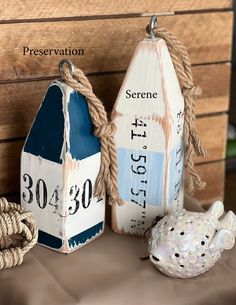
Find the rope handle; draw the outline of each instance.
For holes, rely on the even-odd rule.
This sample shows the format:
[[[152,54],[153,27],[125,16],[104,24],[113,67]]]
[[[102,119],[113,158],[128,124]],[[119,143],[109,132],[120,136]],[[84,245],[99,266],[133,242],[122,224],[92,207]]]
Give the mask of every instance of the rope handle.
[[[26,211],[19,205],[15,203],[8,202],[6,198],[2,197],[0,199],[0,269],[10,268],[19,265],[23,262],[24,255],[36,244],[38,235],[38,230],[37,230],[35,221],[31,212]]]
[[[181,88],[185,104],[184,128],[185,140],[185,163],[187,171],[187,175],[188,193],[193,194],[196,187],[201,190],[205,188],[206,183],[202,181],[194,166],[194,155],[206,157],[207,153],[201,142],[196,130],[195,119],[195,100],[200,96],[202,92],[200,87],[194,84],[191,67],[191,62],[186,47],[178,39],[175,35],[164,28],[157,26],[157,16],[151,16],[150,24],[146,27],[146,31],[150,34],[150,39],[155,39],[156,37],[161,38],[165,41],[171,57]]]
[[[116,151],[114,140],[114,135],[116,128],[113,122],[108,122],[106,111],[102,103],[93,92],[91,84],[84,74],[82,70],[73,66],[71,62],[67,60],[62,60],[59,65],[59,69],[63,80],[71,87],[79,92],[86,97],[91,118],[95,127],[94,134],[101,139],[101,162],[100,171],[96,180],[94,195],[100,197],[105,195],[105,183],[110,199],[109,203],[112,205],[116,203],[123,206],[124,201],[120,198],[118,188],[118,171]],[[186,148],[185,158],[188,180],[188,190],[190,194],[193,194],[195,187],[202,190],[205,186],[205,182],[202,182],[200,177],[194,167],[194,155],[206,157],[206,152],[196,131],[195,120],[195,100],[201,93],[201,89],[193,83],[190,58],[184,45],[177,39],[175,35],[163,28],[155,27],[156,20],[156,16],[153,16],[147,30],[150,34],[151,38],[159,37],[165,40],[181,87],[185,103],[185,121],[184,125],[185,137],[185,150]]]
[[[114,135],[116,131],[116,125],[112,122],[108,122],[106,111],[101,101],[96,96],[93,91],[90,83],[83,71],[76,67],[71,68],[71,61],[64,60],[59,64],[59,68],[62,78],[66,83],[69,86],[83,95],[84,95],[87,101],[90,115],[94,126],[94,135],[100,138],[101,148],[101,161],[100,170],[95,183],[95,187],[94,196],[101,197],[106,195],[106,189],[109,196],[109,204],[112,205],[116,204],[123,205],[124,201],[120,198],[118,188],[118,168],[116,150],[114,139]]]

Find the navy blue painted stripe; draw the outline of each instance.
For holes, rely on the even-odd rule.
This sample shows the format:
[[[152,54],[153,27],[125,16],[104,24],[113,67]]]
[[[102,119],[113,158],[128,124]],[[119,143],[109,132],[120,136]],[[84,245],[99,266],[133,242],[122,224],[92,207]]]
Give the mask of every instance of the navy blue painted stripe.
[[[64,138],[64,124],[63,101],[63,95],[60,86],[56,83],[50,86],[39,109],[24,146],[24,151],[51,161],[62,164],[61,154]],[[81,160],[100,152],[100,140],[93,134],[94,128],[89,112],[87,102],[84,96],[74,90],[70,95],[68,105],[69,121],[70,130],[69,139],[69,143],[67,143],[66,148],[70,147],[70,153],[73,159]]]
[[[69,248],[73,248],[79,245],[79,244],[83,244],[88,240],[89,240],[94,237],[103,230],[103,226],[104,222],[103,221],[77,235],[69,239],[68,244],[69,244]]]
[[[88,240],[89,240],[94,237],[102,231],[103,229],[104,222],[102,221],[94,226],[72,237],[68,240],[69,248],[73,248],[79,246],[77,245],[83,244]],[[62,239],[59,238],[40,230],[39,229],[38,239],[38,243],[42,244],[55,249],[59,249],[62,248],[63,243]]]
[[[32,154],[36,156],[40,156],[45,159],[61,164],[62,163],[61,156],[61,152],[64,139],[64,119],[62,99],[63,96],[61,90],[57,85],[52,85],[48,90],[45,96],[41,106],[37,114],[28,136],[24,147],[24,151]]]
[[[38,243],[42,244],[55,249],[59,249],[62,247],[62,243],[63,244],[61,239],[45,232],[40,230],[39,229],[38,239]]]
[[[100,140],[93,134],[94,128],[89,112],[87,102],[84,96],[77,91],[73,91],[70,95],[68,106],[69,117],[70,121],[70,133],[69,137],[70,145],[70,153],[73,159],[80,160],[84,159],[97,153],[100,152]]]

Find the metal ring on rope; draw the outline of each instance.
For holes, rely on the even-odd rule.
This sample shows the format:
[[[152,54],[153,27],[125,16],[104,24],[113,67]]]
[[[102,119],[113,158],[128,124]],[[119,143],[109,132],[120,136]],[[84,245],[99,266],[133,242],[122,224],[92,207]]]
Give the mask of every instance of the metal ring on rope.
[[[146,30],[150,36],[151,39],[155,39],[155,33],[154,31],[157,26],[157,16],[155,15],[153,15],[150,20],[150,22],[148,26],[147,25]]]
[[[58,66],[59,72],[62,73],[63,71],[64,65],[67,65],[69,69],[70,73],[73,76],[74,75],[75,67],[72,62],[73,61],[66,59],[62,59],[64,60],[61,60]]]

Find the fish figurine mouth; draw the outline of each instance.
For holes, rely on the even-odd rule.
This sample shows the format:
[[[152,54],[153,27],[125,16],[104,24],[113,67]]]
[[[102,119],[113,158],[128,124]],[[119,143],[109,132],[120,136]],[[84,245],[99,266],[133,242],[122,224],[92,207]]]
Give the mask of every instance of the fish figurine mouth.
[[[151,254],[150,256],[150,260],[155,264],[161,261],[160,260],[157,256]]]
[[[172,269],[170,265],[165,262],[164,261],[164,260],[160,258],[156,255],[151,254],[149,257],[150,260],[154,267],[160,271],[161,272],[165,274],[167,274],[168,270],[171,269]],[[162,268],[165,267],[165,270]]]

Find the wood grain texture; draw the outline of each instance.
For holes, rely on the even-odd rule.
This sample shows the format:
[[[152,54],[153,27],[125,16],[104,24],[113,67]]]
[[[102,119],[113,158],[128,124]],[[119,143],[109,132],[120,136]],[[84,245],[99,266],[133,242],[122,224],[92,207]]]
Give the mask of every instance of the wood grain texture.
[[[22,147],[24,142],[20,139],[19,141],[0,143],[0,194],[8,193],[17,191],[18,193],[20,186],[20,156]]]
[[[207,184],[206,188],[204,190],[195,192],[194,197],[202,203],[207,205],[212,203],[217,200],[224,200],[224,192],[225,170],[225,162],[223,161],[219,161],[221,162],[217,162],[209,163],[197,166],[197,169],[202,178],[202,180],[206,182]]]
[[[43,22],[13,24],[0,24],[0,59],[1,65],[0,76],[0,80],[12,80],[50,76],[56,75],[58,63],[62,58],[67,57],[87,73],[117,71],[122,71],[126,70],[136,46],[139,41],[144,37],[145,33],[144,29],[149,22],[149,18],[143,17],[138,18],[118,18],[106,20],[94,20]],[[225,12],[221,13],[213,13],[193,14],[159,17],[159,24],[174,32],[188,48],[193,65],[194,64],[214,62],[229,61],[231,57],[231,48],[232,26],[233,16],[231,12]],[[26,46],[33,49],[47,49],[71,47],[76,49],[80,48],[84,49],[84,56],[61,56],[57,55],[45,56],[23,55],[23,47]]]
[[[203,118],[197,119],[197,126],[201,137],[206,148],[208,152],[208,157],[205,159],[197,159],[196,162],[206,162],[211,161],[220,160],[224,159],[225,153],[225,138],[227,119],[227,115],[218,115],[210,117]],[[18,191],[19,185],[20,152],[23,144],[23,140],[17,140],[19,141],[5,142],[0,143],[0,194],[13,192]]]
[[[98,0],[71,0],[69,3],[65,0],[59,1],[56,3],[52,0],[26,0],[18,0],[16,1],[1,1],[0,12],[0,16],[1,20],[13,20],[32,19],[55,18],[90,16],[108,15],[131,14],[148,14],[168,12],[203,10],[216,9],[224,9],[232,7],[232,0],[164,0],[125,0],[113,0],[108,1]]]
[[[199,157],[195,159],[195,163],[199,163],[203,162],[214,161],[225,159],[227,129],[228,115],[223,114],[214,116],[206,117],[197,119],[196,124],[197,130],[201,139],[203,144],[207,151],[207,155],[205,158]]]
[[[2,111],[0,113],[0,140],[10,138],[14,138],[26,136],[38,107],[51,81],[45,80],[43,81],[35,81],[1,84],[0,85],[0,107]],[[211,113],[224,112],[228,110],[229,98],[230,66],[229,64],[218,64],[214,65],[206,65],[193,67],[193,72],[196,83],[200,85],[203,90],[203,94],[196,104],[196,108],[197,114],[207,114]],[[111,74],[91,76],[89,78],[92,84],[95,93],[104,103],[106,110],[110,113],[118,93],[120,87],[124,77],[124,73],[111,73]]]
[[[230,62],[225,64],[209,65],[199,66],[194,66],[192,70],[193,72],[194,82],[199,85],[202,89],[202,95],[196,103],[196,111],[197,115],[208,114],[219,112],[227,112],[229,108],[230,92],[231,66]]]

